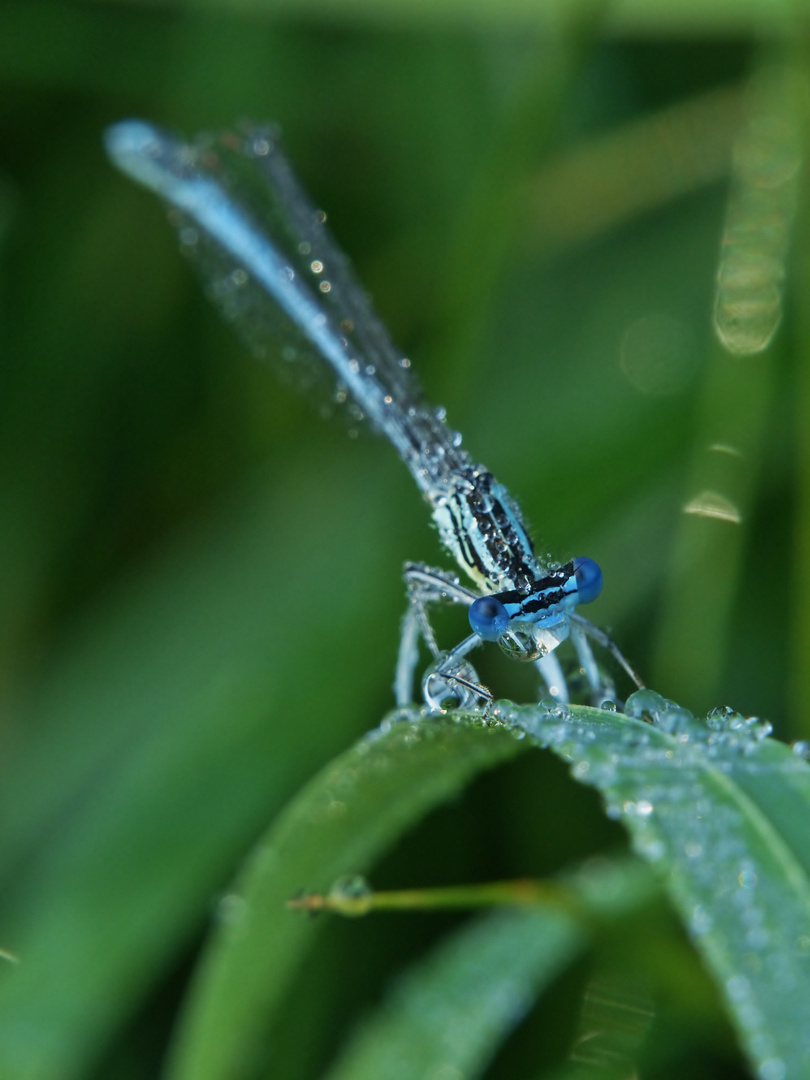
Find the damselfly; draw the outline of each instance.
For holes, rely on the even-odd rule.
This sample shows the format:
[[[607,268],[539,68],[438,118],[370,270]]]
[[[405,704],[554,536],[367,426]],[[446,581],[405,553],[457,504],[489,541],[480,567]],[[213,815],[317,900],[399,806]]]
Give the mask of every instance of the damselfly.
[[[511,658],[535,662],[552,696],[567,701],[569,689],[554,650],[570,637],[595,704],[614,695],[612,681],[598,670],[589,639],[610,651],[638,686],[642,684],[609,636],[576,612],[577,605],[594,600],[602,588],[602,571],[591,558],[575,558],[560,566],[537,557],[516,503],[500,483],[461,448],[461,438],[445,422],[444,412],[427,405],[405,359],[396,350],[324,226],[325,215],[309,202],[280,150],[276,130],[268,127],[186,144],[144,122],[132,120],[113,126],[106,134],[107,152],[122,170],[158,194],[171,207],[183,250],[199,264],[214,299],[259,355],[271,355],[280,312],[286,319],[280,362],[302,367],[316,378],[325,363],[332,369],[333,400],[347,405],[354,420],[366,419],[392,442],[427,501],[443,545],[473,582],[475,589],[464,586],[453,573],[411,562],[404,567],[408,598],[395,677],[395,696],[400,707],[410,703],[422,639],[434,658],[422,681],[422,697],[430,708],[446,707],[449,701],[466,708],[490,704],[493,695],[482,685],[467,655],[483,641],[497,642]],[[428,618],[428,607],[443,601],[467,606],[471,633],[448,652],[440,651]]]

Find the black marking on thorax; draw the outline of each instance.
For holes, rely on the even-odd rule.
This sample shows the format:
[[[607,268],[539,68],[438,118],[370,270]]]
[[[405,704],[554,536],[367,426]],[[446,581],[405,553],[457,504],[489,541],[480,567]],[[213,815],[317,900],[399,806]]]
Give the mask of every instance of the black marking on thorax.
[[[532,545],[524,526],[518,508],[506,491],[487,471],[471,468],[462,473],[452,492],[447,497],[447,508],[451,522],[456,549],[474,577],[481,577],[495,585],[507,581],[523,586],[537,577],[537,565]]]
[[[532,581],[528,589],[516,589],[503,591],[495,595],[502,604],[520,604],[522,614],[532,614],[545,610],[563,601],[567,595],[564,587],[575,573],[573,560],[542,578]]]

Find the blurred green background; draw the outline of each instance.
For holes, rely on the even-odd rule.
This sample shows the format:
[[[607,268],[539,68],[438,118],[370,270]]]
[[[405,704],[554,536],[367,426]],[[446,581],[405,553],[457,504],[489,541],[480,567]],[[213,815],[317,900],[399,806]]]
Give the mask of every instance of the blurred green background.
[[[0,617],[3,767],[0,819],[0,944],[23,960],[0,971],[0,1076],[14,1078],[155,1076],[216,899],[277,809],[324,762],[378,722],[388,709],[404,594],[400,570],[406,558],[444,564],[412,481],[388,445],[371,436],[351,441],[250,358],[206,302],[157,203],[112,170],[101,149],[105,125],[134,114],[188,134],[248,118],[278,121],[291,159],[433,400],[444,405],[467,446],[519,499],[541,552],[593,555],[605,569],[605,592],[592,610],[651,686],[698,712],[723,703],[769,718],[782,738],[805,738],[810,630],[808,382],[802,198],[780,224],[794,244],[785,271],[783,324],[765,351],[732,357],[716,342],[711,319],[734,143],[746,122],[748,80],[764,63],[803,70],[803,36],[773,0],[688,3],[413,3],[71,4],[5,0],[0,7]],[[557,763],[533,756],[478,782],[462,802],[435,816],[381,867],[375,885],[403,886],[550,872],[623,838]],[[286,1051],[273,1076],[316,1076],[346,1026],[397,968],[447,925],[447,919],[409,916],[331,927],[283,1026]],[[742,1076],[719,1006],[677,930],[662,913],[645,960],[664,989],[660,1037],[672,1050],[655,1075]],[[556,1040],[520,1035],[492,1075],[528,1075],[555,1060]],[[530,702],[537,692],[530,673],[483,653],[479,671],[499,695]],[[543,1005],[550,1031],[568,1031],[575,979]],[[706,491],[722,494],[738,520],[683,511]],[[543,844],[525,823],[548,819]],[[449,645],[461,623],[440,623]]]

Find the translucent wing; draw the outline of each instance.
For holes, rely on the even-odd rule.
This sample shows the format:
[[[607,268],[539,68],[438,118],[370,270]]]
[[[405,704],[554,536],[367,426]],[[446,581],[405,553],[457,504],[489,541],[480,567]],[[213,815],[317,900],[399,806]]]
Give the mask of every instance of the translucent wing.
[[[183,251],[198,264],[216,303],[258,356],[276,359],[302,383],[321,381],[327,362],[333,401],[347,404],[353,419],[365,418],[391,440],[423,490],[432,499],[451,475],[456,477],[471,466],[460,446],[460,438],[445,425],[442,411],[428,407],[409,369],[409,362],[397,352],[325,225],[325,215],[312,206],[279,148],[275,128],[253,128],[241,134],[202,137],[187,144],[141,121],[125,121],[108,130],[105,144],[112,159],[126,173],[153,190],[172,207]]]

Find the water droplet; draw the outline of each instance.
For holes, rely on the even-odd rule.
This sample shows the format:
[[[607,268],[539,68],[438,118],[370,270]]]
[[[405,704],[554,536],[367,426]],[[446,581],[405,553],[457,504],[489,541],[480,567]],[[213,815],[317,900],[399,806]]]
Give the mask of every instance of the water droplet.
[[[698,904],[693,908],[690,919],[690,926],[692,933],[699,936],[708,933],[712,928],[713,924],[713,920],[711,916],[702,905]]]
[[[372,894],[372,890],[366,879],[360,875],[347,875],[339,878],[332,884],[328,894],[330,898],[339,900],[364,898]]]
[[[235,893],[228,893],[221,897],[217,904],[216,915],[218,921],[227,926],[234,926],[239,924],[243,920],[246,913],[247,907],[245,898]]]
[[[752,733],[757,741],[761,741],[773,733],[773,725],[767,720],[763,721],[753,717],[748,719],[751,725]]]
[[[548,718],[558,721],[568,722],[572,721],[573,717],[571,710],[567,705],[552,700],[550,705],[547,709],[547,714]],[[545,703],[542,701],[541,706]]]
[[[480,686],[480,680],[472,664],[465,660],[460,664],[456,664],[452,671],[442,672],[438,670],[446,659],[447,654],[440,654],[436,661],[428,668],[423,677],[422,684],[423,699],[428,707],[434,712],[445,712],[449,709],[454,710],[472,710],[476,708],[486,692]],[[474,687],[484,692],[477,692]]]
[[[784,1080],[787,1075],[787,1071],[785,1063],[781,1059],[772,1057],[764,1060],[760,1063],[758,1069],[761,1080]]]
[[[667,703],[667,707],[653,720],[656,725],[668,734],[677,735],[680,742],[687,742],[689,737],[688,731],[694,720],[694,716],[689,710],[671,703]]]
[[[342,908],[341,913],[348,916],[362,916],[371,909],[373,892],[365,878],[359,875],[347,875],[336,880],[330,888],[328,895],[331,900],[337,903],[350,903],[350,907]]]
[[[763,927],[755,927],[747,933],[745,939],[746,943],[749,948],[758,952],[764,950],[769,945],[771,938],[770,933]],[[758,971],[761,969],[762,963],[759,956],[755,957],[748,955],[748,965],[750,969]]]
[[[658,861],[664,858],[666,854],[666,846],[663,841],[652,837],[640,836],[635,836],[633,845],[638,854],[650,861]]]
[[[658,693],[649,689],[643,689],[635,692],[627,699],[625,706],[625,715],[635,719],[643,719],[646,715],[648,719],[653,719],[667,708],[667,701]]]
[[[759,742],[765,739],[773,730],[770,722],[761,720],[757,717],[744,717],[734,709],[724,706],[712,710],[707,717],[707,726],[710,730],[709,743],[716,747],[725,746],[747,754],[753,752]]]
[[[720,706],[711,710],[707,717],[707,726],[714,730],[722,730],[725,728],[729,728],[732,724],[741,719],[741,716],[736,710],[729,706]]]
[[[272,149],[272,142],[264,135],[257,135],[251,140],[250,148],[253,154],[260,157],[269,155]]]
[[[805,760],[810,760],[810,742],[806,741],[798,741],[793,743],[791,748],[794,755]]]
[[[726,982],[726,989],[730,998],[737,1003],[744,1001],[750,996],[750,985],[749,981],[745,976],[737,974],[730,977]]]

